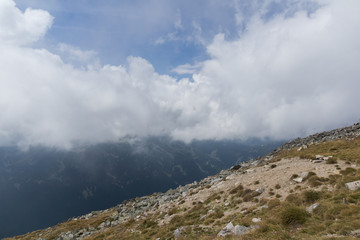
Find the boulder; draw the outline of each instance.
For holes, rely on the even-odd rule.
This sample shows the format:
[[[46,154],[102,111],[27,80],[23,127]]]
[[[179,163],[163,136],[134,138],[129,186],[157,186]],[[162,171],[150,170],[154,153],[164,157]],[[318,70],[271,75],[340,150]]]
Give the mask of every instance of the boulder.
[[[236,236],[241,236],[247,233],[248,232],[248,228],[244,226],[238,225],[236,225],[233,230],[233,234]]]
[[[357,181],[349,182],[344,185],[350,190],[353,190],[354,191],[360,188],[360,180]]]
[[[249,229],[247,227],[239,225],[234,226],[232,223],[233,222],[229,222],[218,234],[218,236],[225,237],[229,235],[241,236],[246,233],[247,233]]]
[[[234,227],[232,223],[233,222],[228,223],[218,234],[218,236],[224,237],[228,235],[232,234]]]
[[[350,235],[356,238],[360,238],[360,229],[356,230],[354,230],[350,232]]]
[[[301,177],[294,178],[293,181],[300,183],[304,181],[305,178],[306,180],[307,176],[308,178],[309,172],[302,172],[300,176]]]

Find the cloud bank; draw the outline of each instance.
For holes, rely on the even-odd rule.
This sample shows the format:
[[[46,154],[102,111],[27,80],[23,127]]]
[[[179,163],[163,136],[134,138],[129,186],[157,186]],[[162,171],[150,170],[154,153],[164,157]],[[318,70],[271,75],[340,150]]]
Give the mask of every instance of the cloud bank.
[[[176,79],[167,75],[159,75],[151,64],[141,57],[128,57],[127,65],[117,66],[93,64],[84,69],[64,62],[61,57],[44,49],[36,49],[30,45],[41,38],[51,26],[53,19],[49,13],[41,10],[28,9],[21,13],[12,0],[2,0],[0,6],[0,145],[15,144],[24,148],[30,145],[42,145],[68,148],[78,143],[94,143],[106,141],[114,141],[127,136],[169,135],[176,139],[187,141],[195,139],[218,139],[258,137],[291,138],[359,121],[360,111],[356,104],[360,102],[359,60],[360,56],[360,4],[358,0],[318,2],[322,7],[310,14],[299,10],[290,17],[281,14],[269,20],[254,16],[248,23],[246,29],[236,40],[226,40],[223,34],[218,34],[207,48],[210,59],[193,68],[189,65],[185,65],[193,74],[191,79]],[[63,50],[74,54],[83,61],[94,56],[95,52],[85,51],[65,45],[60,45]]]

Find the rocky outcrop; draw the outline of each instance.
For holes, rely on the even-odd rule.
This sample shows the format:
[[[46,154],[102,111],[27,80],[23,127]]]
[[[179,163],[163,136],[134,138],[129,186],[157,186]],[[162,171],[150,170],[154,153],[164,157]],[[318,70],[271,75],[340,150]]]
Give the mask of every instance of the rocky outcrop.
[[[360,136],[360,123],[359,123],[354,124],[354,125],[333,130],[315,134],[304,138],[297,138],[291,141],[284,144],[280,147],[273,151],[270,155],[274,155],[279,152],[285,150],[294,148],[303,149],[308,147],[306,146],[313,144],[340,139],[352,139]]]

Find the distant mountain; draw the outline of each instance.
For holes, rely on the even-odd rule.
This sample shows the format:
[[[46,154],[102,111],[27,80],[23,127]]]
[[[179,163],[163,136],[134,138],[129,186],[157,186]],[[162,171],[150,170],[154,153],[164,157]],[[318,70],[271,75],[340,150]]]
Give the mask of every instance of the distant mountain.
[[[26,151],[22,151],[14,147],[0,147],[0,238],[20,234],[33,230],[50,226],[74,216],[80,215],[95,210],[108,208],[128,199],[174,188],[181,184],[186,184],[214,174],[235,164],[264,155],[279,146],[281,142],[253,140],[245,141],[197,141],[187,144],[164,137],[153,137],[139,141],[125,141],[114,143],[104,143],[96,145],[76,148],[70,151],[66,151],[42,147],[33,147]]]

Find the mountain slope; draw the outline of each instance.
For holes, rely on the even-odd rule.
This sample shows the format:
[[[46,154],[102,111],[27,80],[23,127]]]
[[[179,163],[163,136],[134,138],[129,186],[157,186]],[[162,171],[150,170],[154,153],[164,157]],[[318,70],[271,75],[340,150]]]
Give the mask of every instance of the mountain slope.
[[[53,227],[13,238],[14,239],[179,239],[222,239],[224,235],[231,239],[357,239],[360,235],[360,191],[352,189],[347,183],[360,180],[360,124],[347,127],[329,133],[316,134],[310,137],[289,142],[262,159],[253,160],[194,183],[179,187],[162,194],[158,193],[140,198],[132,199],[107,210],[94,212],[73,219]]]
[[[41,147],[34,147],[25,152],[13,147],[0,147],[0,238],[17,235],[56,224],[65,221],[71,217],[81,215],[96,210],[109,208],[127,199],[162,191],[195,181],[216,173],[237,163],[265,154],[279,144],[263,141],[242,142],[238,141],[200,141],[187,144],[166,138],[155,137],[136,141],[131,140],[114,143],[106,143],[90,146],[80,147],[67,151]]]

